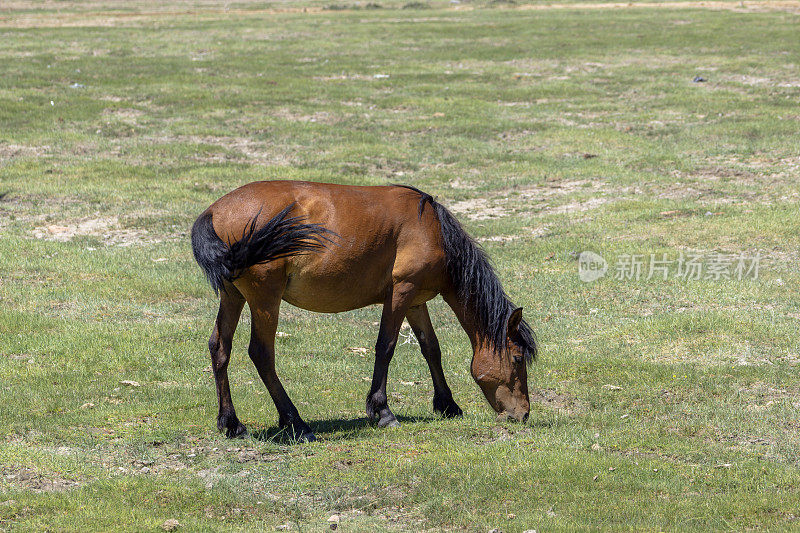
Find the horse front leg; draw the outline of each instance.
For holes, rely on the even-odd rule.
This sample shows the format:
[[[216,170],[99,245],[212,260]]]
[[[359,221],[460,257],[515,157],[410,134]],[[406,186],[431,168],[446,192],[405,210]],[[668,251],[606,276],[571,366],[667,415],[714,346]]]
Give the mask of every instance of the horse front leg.
[[[231,396],[227,370],[232,347],[232,341],[245,301],[244,297],[240,293],[233,285],[227,284],[220,294],[220,305],[212,334],[209,340],[209,347],[219,406],[217,421],[217,426],[220,431],[224,431],[227,437],[232,438],[246,435],[246,428],[239,420],[236,415]]]
[[[434,387],[433,407],[435,412],[439,413],[446,418],[459,417],[463,416],[463,412],[453,399],[452,393],[446,381],[441,362],[441,349],[432,325],[426,304],[409,308],[406,317],[420,345],[421,351],[429,367]]]
[[[378,427],[399,427],[400,424],[388,406],[386,389],[388,378],[388,368],[392,358],[403,319],[416,292],[415,286],[409,283],[394,284],[392,292],[386,299],[383,308],[379,333],[375,349],[375,362],[371,386],[366,401],[366,411],[369,418],[373,421],[377,421]]]
[[[275,365],[275,335],[277,330],[280,295],[269,300],[261,300],[251,303],[252,321],[252,330],[249,354],[276,407],[279,417],[279,427],[286,430],[292,439],[302,442],[311,442],[316,440],[314,433],[308,425],[301,418],[298,411],[286,392],[276,372]]]

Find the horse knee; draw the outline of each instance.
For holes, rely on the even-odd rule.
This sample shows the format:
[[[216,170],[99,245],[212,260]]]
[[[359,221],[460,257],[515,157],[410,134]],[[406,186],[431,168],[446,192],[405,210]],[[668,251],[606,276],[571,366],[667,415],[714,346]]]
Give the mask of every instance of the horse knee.
[[[212,356],[216,356],[221,346],[219,336],[216,329],[212,334],[208,342],[208,347],[210,352]]]
[[[215,371],[222,370],[226,368],[230,358],[231,344],[230,340],[222,339],[220,337],[215,330],[209,340],[208,345],[212,361],[212,366]]]
[[[423,355],[427,361],[441,361],[441,352],[440,348],[437,343],[436,345],[427,344],[425,345],[421,345]]]
[[[375,350],[376,358],[386,357],[390,357],[393,353],[396,346],[396,340],[392,340],[384,341],[380,340],[376,343]]]
[[[248,347],[248,354],[251,360],[255,363],[260,362],[265,357],[265,352],[263,348],[259,343],[251,342]]]

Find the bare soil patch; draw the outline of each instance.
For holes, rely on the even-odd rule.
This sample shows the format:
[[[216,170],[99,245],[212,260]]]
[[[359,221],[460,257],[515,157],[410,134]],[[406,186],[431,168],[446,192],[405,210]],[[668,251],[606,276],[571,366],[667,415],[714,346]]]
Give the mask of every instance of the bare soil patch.
[[[187,143],[219,147],[219,153],[199,152],[189,157],[193,160],[207,162],[254,163],[277,166],[293,166],[300,160],[284,147],[280,149],[274,148],[269,142],[256,140],[247,137],[227,136],[168,135],[148,138],[153,142],[168,144],[179,143]]]
[[[485,220],[506,217],[515,213],[564,214],[590,211],[610,202],[620,199],[623,195],[635,191],[622,187],[612,188],[600,180],[568,180],[549,182],[544,184],[504,190],[493,193],[489,196],[472,198],[454,203],[448,206],[456,215],[462,215],[471,220]],[[580,195],[585,197],[589,193],[592,197],[562,203],[569,195]],[[498,240],[514,240],[511,238]],[[614,193],[613,198],[609,193]]]
[[[120,227],[118,217],[114,216],[109,217],[87,218],[60,224],[51,224],[38,227],[33,230],[32,234],[34,238],[61,242],[67,242],[79,237],[99,237],[106,245],[129,246],[135,244],[151,244],[162,240],[148,235],[147,231],[142,229],[128,229]]]
[[[551,409],[562,411],[571,415],[583,411],[587,408],[572,395],[568,393],[562,393],[552,389],[538,389],[530,392],[529,396],[532,403],[537,403]]]
[[[0,140],[0,163],[19,157],[40,157],[46,155],[50,150],[50,146],[34,146],[1,142]]]
[[[108,108],[103,111],[103,117],[107,120],[112,119],[130,125],[138,125],[138,119],[145,114],[143,111],[132,108],[120,108],[114,109]]]
[[[59,492],[72,489],[80,486],[80,483],[74,480],[70,480],[55,476],[46,476],[41,474],[30,468],[25,467],[3,466],[0,469],[0,474],[5,481],[20,488],[37,492]]]
[[[504,217],[510,215],[509,210],[502,206],[486,198],[475,198],[457,202],[449,206],[450,210],[457,214],[463,215],[472,220],[485,220]]]

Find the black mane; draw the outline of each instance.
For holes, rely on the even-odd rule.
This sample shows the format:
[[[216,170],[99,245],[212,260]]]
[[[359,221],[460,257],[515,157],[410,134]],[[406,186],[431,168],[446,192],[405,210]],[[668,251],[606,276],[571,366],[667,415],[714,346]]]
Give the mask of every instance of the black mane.
[[[479,334],[489,338],[495,350],[500,351],[505,347],[509,317],[516,306],[510,301],[485,252],[475,240],[469,236],[452,213],[439,203],[430,195],[410,186],[398,185],[421,195],[419,209],[420,217],[424,209],[426,203],[430,203],[435,212],[440,224],[447,269],[460,300],[474,312]],[[527,322],[522,320],[518,328],[518,334],[511,339],[520,346],[529,362],[536,359],[537,349],[535,335]]]

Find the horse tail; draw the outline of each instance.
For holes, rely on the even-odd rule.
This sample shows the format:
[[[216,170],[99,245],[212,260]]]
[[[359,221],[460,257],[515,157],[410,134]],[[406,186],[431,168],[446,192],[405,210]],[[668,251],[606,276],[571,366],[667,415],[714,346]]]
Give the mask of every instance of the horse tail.
[[[305,216],[286,217],[296,205],[292,203],[256,230],[256,224],[261,211],[248,222],[241,237],[237,241],[227,244],[218,236],[213,227],[211,211],[204,212],[194,223],[191,234],[192,247],[195,259],[204,272],[208,281],[217,294],[224,286],[224,282],[234,282],[246,268],[282,258],[306,254],[325,248],[335,233],[318,224],[312,223],[304,223]]]

